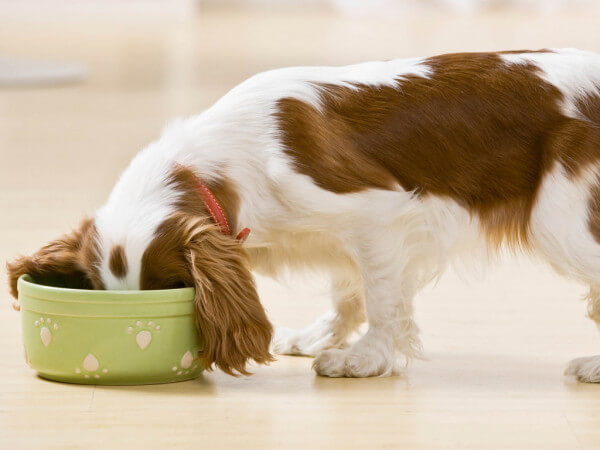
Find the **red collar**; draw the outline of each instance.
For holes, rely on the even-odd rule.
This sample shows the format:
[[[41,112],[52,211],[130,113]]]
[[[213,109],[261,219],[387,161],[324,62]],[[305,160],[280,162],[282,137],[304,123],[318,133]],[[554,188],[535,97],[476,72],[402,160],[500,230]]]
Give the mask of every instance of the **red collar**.
[[[208,210],[214,222],[220,229],[223,234],[231,237],[233,232],[231,226],[231,225],[223,208],[213,193],[199,177],[194,174],[193,175],[199,191]],[[250,228],[243,228],[237,236],[236,239],[243,243],[247,238],[250,233]],[[178,167],[185,167],[177,163],[174,164]]]

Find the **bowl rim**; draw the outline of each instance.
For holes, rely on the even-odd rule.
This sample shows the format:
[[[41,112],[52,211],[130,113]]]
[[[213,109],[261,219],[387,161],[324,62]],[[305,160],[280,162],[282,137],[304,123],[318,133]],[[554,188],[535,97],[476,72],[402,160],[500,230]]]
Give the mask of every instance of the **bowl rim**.
[[[195,296],[195,288],[189,287],[172,289],[150,290],[94,290],[66,288],[52,286],[36,283],[30,275],[24,274],[19,277],[17,287],[19,293],[30,297],[34,297],[41,300],[68,301],[113,302],[154,303],[165,303],[188,302],[193,301]]]

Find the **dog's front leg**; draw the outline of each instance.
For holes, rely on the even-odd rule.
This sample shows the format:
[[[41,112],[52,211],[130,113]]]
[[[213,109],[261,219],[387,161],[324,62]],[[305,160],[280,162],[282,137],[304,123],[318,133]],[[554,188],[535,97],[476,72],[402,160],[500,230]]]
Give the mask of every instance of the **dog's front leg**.
[[[277,328],[275,332],[273,350],[279,354],[314,356],[326,349],[346,347],[347,338],[366,320],[364,311],[363,290],[360,275],[357,271],[349,269],[333,274],[332,280],[332,297],[333,309],[315,321],[312,325],[298,330],[281,327]]]
[[[314,361],[313,367],[318,374],[331,377],[363,377],[389,375],[394,372],[399,352],[409,357],[417,355],[420,350],[420,344],[417,327],[413,319],[412,299],[418,286],[419,273],[417,261],[411,261],[410,246],[379,237],[363,239],[354,250],[363,281],[367,316],[369,327],[368,332],[351,347],[344,349],[331,349],[321,352]]]

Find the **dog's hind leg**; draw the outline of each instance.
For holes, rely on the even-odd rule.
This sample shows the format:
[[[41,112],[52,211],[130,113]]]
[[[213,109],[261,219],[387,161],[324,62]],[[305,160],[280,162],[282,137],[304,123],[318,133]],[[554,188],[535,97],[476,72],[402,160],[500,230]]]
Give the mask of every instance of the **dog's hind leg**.
[[[579,381],[593,383],[600,383],[600,355],[596,355],[594,356],[582,357],[574,359],[569,362],[565,371],[565,375],[574,375]],[[592,287],[587,297],[588,303],[588,315],[596,324],[600,328],[600,288]]]
[[[361,282],[359,273],[349,273],[344,275],[338,274],[334,275],[332,281],[332,293],[333,309],[321,317],[311,325],[303,329],[298,330],[287,328],[277,328],[273,341],[273,351],[280,354],[313,356],[326,349],[345,347],[348,337],[366,320]]]
[[[600,181],[595,170],[591,170],[576,177],[569,176],[561,166],[557,165],[556,169],[546,177],[541,187],[537,203],[532,213],[531,228],[531,236],[534,249],[546,259],[560,273],[590,286],[588,297],[588,316],[600,327]],[[600,383],[600,355],[574,359],[567,366],[565,374],[575,376],[579,381]]]

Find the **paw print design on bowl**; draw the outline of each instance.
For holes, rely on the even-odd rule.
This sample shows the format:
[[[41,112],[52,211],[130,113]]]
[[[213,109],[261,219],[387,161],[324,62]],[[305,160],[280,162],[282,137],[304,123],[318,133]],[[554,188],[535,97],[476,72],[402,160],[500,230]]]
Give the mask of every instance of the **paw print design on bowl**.
[[[194,358],[191,351],[187,351],[182,357],[180,361],[180,367],[174,365],[171,370],[176,373],[177,376],[186,375],[198,368],[198,362],[193,360]]]
[[[145,325],[142,321],[138,320],[133,326],[130,326],[126,329],[127,333],[131,334],[135,332],[135,339],[137,344],[141,350],[145,350],[150,344],[152,340],[153,336],[152,332],[159,332],[161,328],[159,324],[156,324],[152,321],[148,321]]]
[[[100,379],[101,377],[100,373],[104,374],[108,373],[108,369],[104,368],[100,370],[100,365],[98,359],[90,352],[84,359],[82,363],[83,371],[80,367],[75,368],[75,374],[82,374],[84,378],[89,379],[92,377],[95,379]]]
[[[49,346],[52,340],[52,336],[54,331],[58,330],[59,327],[57,323],[53,322],[51,318],[40,317],[39,319],[34,322],[36,327],[40,328],[40,338],[44,346],[47,347]]]

